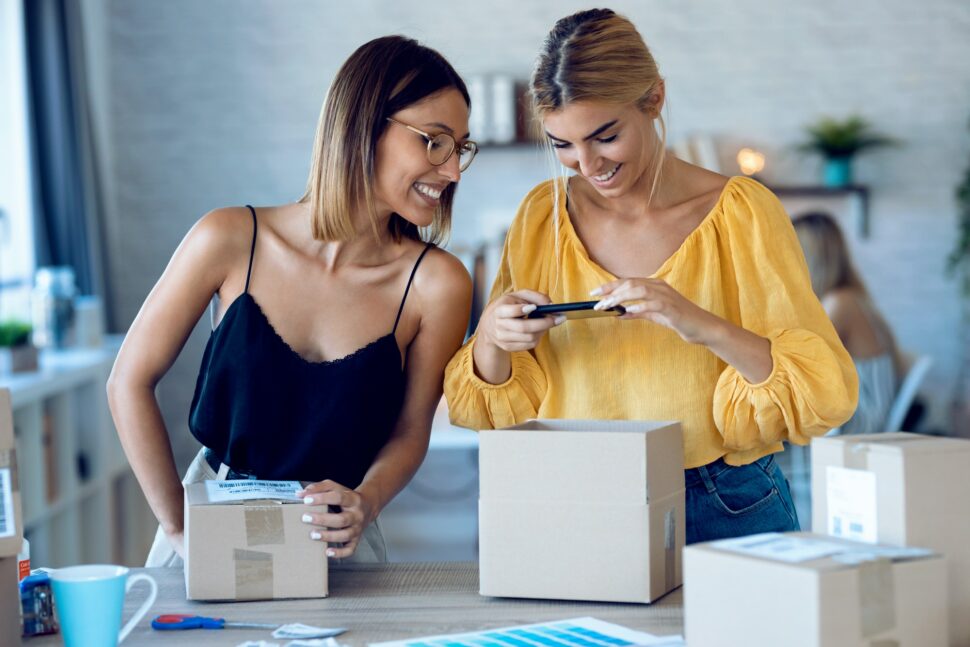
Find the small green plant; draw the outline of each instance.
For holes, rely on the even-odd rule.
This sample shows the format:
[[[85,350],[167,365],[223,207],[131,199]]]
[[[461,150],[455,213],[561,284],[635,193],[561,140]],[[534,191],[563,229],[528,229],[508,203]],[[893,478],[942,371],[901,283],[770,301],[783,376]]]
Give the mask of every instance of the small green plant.
[[[22,321],[16,320],[8,320],[0,322],[0,347],[13,347],[25,345],[29,342],[32,329],[31,325]]]
[[[874,131],[870,123],[864,118],[858,115],[851,115],[842,120],[826,117],[813,124],[806,127],[808,138],[797,147],[800,151],[818,153],[827,158],[838,158],[847,159],[862,151],[897,144],[897,140]]]

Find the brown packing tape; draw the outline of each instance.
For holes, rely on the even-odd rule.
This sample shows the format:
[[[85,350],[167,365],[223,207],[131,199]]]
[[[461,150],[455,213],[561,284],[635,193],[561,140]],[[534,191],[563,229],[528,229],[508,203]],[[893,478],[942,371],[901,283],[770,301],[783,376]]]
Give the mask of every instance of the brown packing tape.
[[[234,549],[233,557],[235,580],[235,599],[244,600],[273,599],[274,584],[273,557],[270,553],[240,549]]]
[[[272,545],[285,544],[282,504],[262,506],[254,506],[246,505],[245,510],[245,522],[247,546]]]
[[[664,545],[665,551],[665,587],[668,592],[675,587],[676,551],[676,507],[672,507],[665,515],[665,541]]]
[[[896,624],[895,613],[895,596],[892,563],[888,558],[861,562],[857,568],[859,583],[860,621],[863,639],[894,629]]]
[[[19,477],[16,450],[12,448],[5,450],[0,450],[0,469],[10,468],[11,473],[11,488],[13,492],[19,491]]]

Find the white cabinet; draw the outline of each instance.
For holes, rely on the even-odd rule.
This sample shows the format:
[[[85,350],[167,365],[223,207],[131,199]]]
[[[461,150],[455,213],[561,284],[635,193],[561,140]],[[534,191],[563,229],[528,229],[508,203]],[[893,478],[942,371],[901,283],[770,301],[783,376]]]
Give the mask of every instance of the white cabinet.
[[[42,352],[40,371],[0,376],[0,386],[11,390],[26,538],[30,541],[32,566],[56,567],[84,563],[143,564],[156,524],[124,455],[108,411],[105,385],[122,338],[109,337],[103,348]]]

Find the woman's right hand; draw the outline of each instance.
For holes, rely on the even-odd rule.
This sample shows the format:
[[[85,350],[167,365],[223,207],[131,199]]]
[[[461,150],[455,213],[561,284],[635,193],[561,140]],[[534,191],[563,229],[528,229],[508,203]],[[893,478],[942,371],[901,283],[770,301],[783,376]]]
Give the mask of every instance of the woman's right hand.
[[[511,377],[511,352],[526,351],[535,348],[544,334],[553,327],[565,321],[564,316],[529,319],[524,317],[538,306],[551,303],[547,295],[526,289],[501,296],[492,301],[483,312],[478,325],[473,350],[473,361],[476,374],[483,380],[491,384],[502,384]]]
[[[501,296],[490,303],[483,312],[476,333],[477,343],[482,343],[509,353],[534,349],[544,334],[551,328],[564,322],[565,316],[526,319],[526,315],[534,310],[537,305],[546,305],[551,303],[549,297],[544,294],[529,290],[521,290]]]
[[[184,542],[184,534],[182,530],[176,533],[166,533],[166,536],[171,546],[178,555],[184,559],[185,555]]]

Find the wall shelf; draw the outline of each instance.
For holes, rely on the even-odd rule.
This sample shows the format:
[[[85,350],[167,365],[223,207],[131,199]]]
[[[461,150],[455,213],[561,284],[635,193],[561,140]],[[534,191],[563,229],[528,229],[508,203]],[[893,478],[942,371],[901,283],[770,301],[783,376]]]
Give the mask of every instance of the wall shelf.
[[[862,238],[867,238],[869,234],[869,187],[862,185],[850,185],[843,187],[807,186],[785,185],[767,187],[780,198],[788,197],[797,198],[855,198],[858,202],[857,233]]]
[[[32,566],[58,567],[81,563],[109,563],[141,565],[156,525],[128,465],[110,417],[105,389],[107,378],[123,338],[109,336],[102,348],[42,352],[38,371],[0,376],[0,387],[10,388],[23,504],[25,534],[31,545]]]

